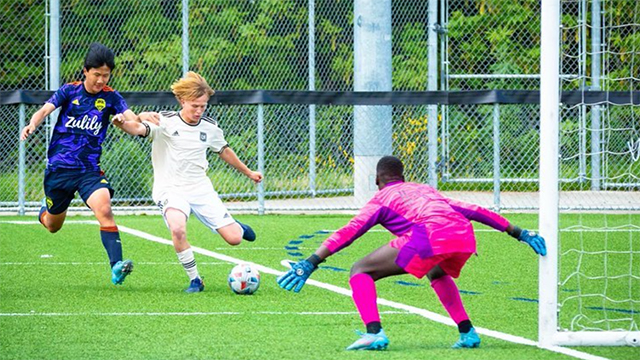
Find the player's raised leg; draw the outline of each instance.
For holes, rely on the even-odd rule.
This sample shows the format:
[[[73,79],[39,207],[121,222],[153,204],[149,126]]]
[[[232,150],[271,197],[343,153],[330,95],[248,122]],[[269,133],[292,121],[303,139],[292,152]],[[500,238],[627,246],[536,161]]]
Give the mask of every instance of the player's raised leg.
[[[377,280],[385,277],[407,273],[394,262],[397,256],[398,250],[387,245],[384,245],[354,264],[351,269],[350,285],[352,290],[352,297],[357,309],[366,328],[366,333],[359,333],[360,338],[348,347],[347,350],[384,350],[388,346],[389,341],[381,325],[380,318],[377,306],[377,296],[375,284]]]
[[[117,285],[122,284],[127,276],[133,271],[133,262],[130,260],[123,260],[122,251],[122,246],[118,229],[114,219],[111,207],[111,190],[106,187],[100,187],[91,193],[86,202],[93,212],[100,225],[100,234],[103,245],[108,255],[110,263],[112,276],[112,284]],[[84,193],[83,189],[80,189],[81,197]]]
[[[181,210],[174,208],[167,208],[164,215],[167,225],[170,229],[173,243],[178,259],[186,272],[190,280],[190,286],[184,291],[188,293],[196,293],[204,290],[204,283],[199,274],[194,254],[189,242],[187,240],[186,235],[187,215]]]
[[[51,214],[48,209],[46,205],[41,207],[38,217],[39,222],[51,233],[55,233],[60,230],[66,218],[67,210],[65,210],[59,214]]]
[[[233,245],[238,245],[242,242],[243,236],[243,230],[240,224],[236,222],[229,224],[217,229],[216,230],[228,244]]]
[[[455,348],[475,348],[480,346],[480,339],[475,330],[466,312],[460,296],[458,288],[452,277],[443,270],[439,264],[431,269],[427,275],[431,282],[431,285],[443,306],[449,314],[452,319],[458,326],[460,337],[458,341],[451,347]],[[464,264],[468,256],[467,256],[457,262],[455,257],[444,261],[448,263],[455,262]],[[460,264],[457,272],[462,266]]]
[[[66,218],[67,210],[70,203],[75,196],[76,186],[71,180],[76,180],[74,172],[68,171],[63,173],[59,172],[47,171],[44,178],[44,187],[45,197],[42,202],[38,217],[39,222],[51,233],[55,233],[61,229]]]
[[[229,245],[239,245],[243,239],[249,241],[255,241],[256,235],[251,227],[236,220],[229,212],[215,191],[211,191],[194,197],[189,198],[193,214],[206,226],[213,232],[219,234]]]
[[[236,220],[236,221],[240,226],[243,230],[242,237],[244,240],[252,242],[256,240],[256,235],[253,229],[248,225]]]

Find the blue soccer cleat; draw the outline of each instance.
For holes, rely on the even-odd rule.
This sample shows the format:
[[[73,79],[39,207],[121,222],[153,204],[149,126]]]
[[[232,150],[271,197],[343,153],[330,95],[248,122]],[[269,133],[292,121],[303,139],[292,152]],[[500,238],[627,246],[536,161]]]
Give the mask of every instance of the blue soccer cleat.
[[[472,327],[469,332],[460,334],[460,339],[451,347],[455,349],[466,348],[478,348],[481,341],[475,329]]]
[[[236,222],[240,225],[243,230],[243,236],[242,234],[243,239],[247,241],[252,242],[256,240],[256,235],[252,228],[248,225],[242,223],[236,220]]]
[[[112,282],[114,285],[118,285],[122,284],[125,278],[132,272],[133,268],[133,262],[130,260],[126,260],[122,261],[118,261],[112,268]]]
[[[358,331],[355,332],[361,337],[351,345],[345,350],[385,350],[389,344],[389,340],[385,334],[382,328],[377,334],[365,333]]]
[[[203,280],[199,277],[195,278],[196,279],[191,280],[189,287],[184,291],[187,293],[195,293],[204,291],[204,284]]]

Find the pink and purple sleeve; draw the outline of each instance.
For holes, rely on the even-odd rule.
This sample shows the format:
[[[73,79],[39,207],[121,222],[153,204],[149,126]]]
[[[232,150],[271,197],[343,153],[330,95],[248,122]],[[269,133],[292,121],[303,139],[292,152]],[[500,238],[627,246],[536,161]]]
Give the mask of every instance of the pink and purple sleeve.
[[[507,219],[496,213],[483,207],[473,204],[451,199],[447,199],[450,206],[455,210],[460,213],[468,219],[472,221],[475,221],[491,227],[501,232],[505,231],[509,224]]]
[[[365,233],[372,227],[379,223],[381,214],[383,207],[376,202],[370,200],[361,210],[358,215],[351,219],[348,224],[337,231],[322,243],[322,245],[328,248],[332,254],[337,252],[353,243],[357,239]]]

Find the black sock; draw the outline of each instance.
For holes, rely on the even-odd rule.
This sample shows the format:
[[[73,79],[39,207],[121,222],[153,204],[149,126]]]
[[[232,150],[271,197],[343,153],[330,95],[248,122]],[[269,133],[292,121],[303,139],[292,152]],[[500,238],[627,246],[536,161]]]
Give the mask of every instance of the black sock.
[[[381,329],[381,324],[379,321],[376,321],[366,324],[366,329],[367,333],[375,334],[379,333],[382,328]]]
[[[468,333],[472,327],[470,320],[463,320],[458,324],[458,328],[460,333]]]

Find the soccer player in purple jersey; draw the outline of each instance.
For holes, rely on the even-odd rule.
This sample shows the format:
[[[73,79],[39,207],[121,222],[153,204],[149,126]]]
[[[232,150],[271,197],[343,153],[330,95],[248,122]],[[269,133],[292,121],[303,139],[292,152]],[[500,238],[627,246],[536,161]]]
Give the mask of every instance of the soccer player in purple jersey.
[[[25,140],[56,108],[62,108],[55,124],[48,152],[48,161],[44,178],[44,189],[46,201],[40,211],[38,219],[49,232],[54,233],[60,230],[65,220],[69,204],[77,191],[100,223],[100,234],[111,265],[112,281],[115,285],[122,284],[125,278],[133,269],[132,260],[123,260],[121,241],[111,208],[111,200],[114,191],[99,166],[102,150],[101,146],[106,136],[110,116],[121,113],[129,120],[140,121],[137,115],[130,110],[121,95],[107,85],[115,65],[115,58],[113,52],[102,44],[92,43],[85,58],[83,71],[85,79],[81,82],[74,82],[63,85],[32,117],[21,133],[21,140]],[[144,118],[149,121],[157,121],[150,118]]]
[[[292,269],[276,280],[283,289],[299,292],[308,278],[326,258],[348,246],[378,223],[398,237],[354,264],[351,269],[350,283],[353,300],[366,328],[366,333],[360,333],[360,337],[346,350],[384,350],[388,345],[389,341],[382,328],[378,311],[375,281],[390,276],[411,274],[419,278],[427,276],[440,301],[458,327],[461,336],[452,348],[470,348],[479,347],[480,339],[472,325],[462,303],[458,289],[453,279],[458,277],[462,268],[471,255],[476,253],[476,242],[471,220],[480,222],[530,245],[537,254],[546,255],[545,240],[534,232],[520,229],[498,214],[482,207],[447,198],[428,185],[404,182],[403,163],[395,157],[385,155],[377,164],[376,184],[380,190],[375,195],[348,224],[329,237],[308,259],[292,264]]]

